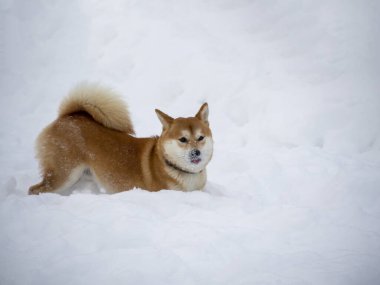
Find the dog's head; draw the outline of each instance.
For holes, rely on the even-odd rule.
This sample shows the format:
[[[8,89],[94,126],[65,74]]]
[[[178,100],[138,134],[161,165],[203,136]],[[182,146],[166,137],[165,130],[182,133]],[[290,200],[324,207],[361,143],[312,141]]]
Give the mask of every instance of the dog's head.
[[[175,119],[159,110],[155,110],[159,119],[163,126],[163,130],[159,140],[160,147],[163,151],[163,155],[166,162],[179,169],[186,171],[186,172],[197,173],[203,170],[211,159],[213,151],[213,141],[211,131],[209,127],[208,116],[209,112],[207,103],[204,103],[201,107],[197,114],[193,117],[184,118],[180,117]]]

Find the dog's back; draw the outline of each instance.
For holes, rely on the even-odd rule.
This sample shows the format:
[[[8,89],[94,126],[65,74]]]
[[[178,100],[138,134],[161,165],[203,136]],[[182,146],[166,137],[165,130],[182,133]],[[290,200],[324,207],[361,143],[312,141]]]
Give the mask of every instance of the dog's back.
[[[109,167],[111,170],[114,165],[110,160],[114,160],[112,154],[115,149],[120,149],[125,140],[131,139],[134,131],[126,105],[115,92],[102,86],[83,83],[74,88],[62,102],[59,109],[58,118],[44,129],[38,137],[36,144],[36,151],[43,177],[42,182],[30,188],[29,193],[34,194],[45,192],[58,191],[72,186],[89,166],[101,168]],[[136,155],[138,151],[134,150],[130,152],[131,156]]]

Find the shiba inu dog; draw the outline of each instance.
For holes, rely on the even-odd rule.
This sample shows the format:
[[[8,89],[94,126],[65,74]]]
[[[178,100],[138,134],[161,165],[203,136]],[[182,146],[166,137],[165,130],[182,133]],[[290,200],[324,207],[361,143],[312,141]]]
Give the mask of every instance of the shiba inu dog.
[[[186,118],[173,118],[159,110],[155,110],[163,128],[160,136],[145,138],[136,138],[127,107],[123,101],[111,90],[96,85],[82,84],[72,90],[61,104],[58,118],[44,129],[37,139],[36,149],[42,173],[42,182],[30,187],[29,194],[37,194],[47,192],[58,192],[63,189],[67,189],[77,182],[85,170],[89,170],[96,181],[110,193],[114,193],[131,189],[136,187],[152,191],[167,189],[187,191],[202,189],[206,182],[206,166],[212,157],[213,149],[213,141],[208,119],[209,110],[207,103],[203,104],[195,116]]]

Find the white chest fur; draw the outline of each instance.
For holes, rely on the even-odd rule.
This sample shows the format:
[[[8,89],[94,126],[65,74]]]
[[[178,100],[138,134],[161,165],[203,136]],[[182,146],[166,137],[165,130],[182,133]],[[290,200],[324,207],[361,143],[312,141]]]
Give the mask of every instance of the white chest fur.
[[[204,170],[198,174],[194,174],[182,173],[177,170],[173,169],[168,169],[168,172],[171,177],[175,179],[176,183],[175,185],[170,185],[170,188],[184,191],[188,191],[201,190],[204,188],[207,178],[206,170]]]

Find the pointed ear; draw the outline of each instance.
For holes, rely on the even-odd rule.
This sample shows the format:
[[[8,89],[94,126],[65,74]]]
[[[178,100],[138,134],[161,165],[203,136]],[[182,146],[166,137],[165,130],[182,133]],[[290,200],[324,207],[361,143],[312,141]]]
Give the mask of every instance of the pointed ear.
[[[155,111],[157,115],[163,126],[163,129],[167,129],[173,121],[174,119],[168,115],[157,109],[155,109]]]
[[[195,117],[202,121],[208,125],[209,125],[208,117],[209,113],[208,104],[206,103],[204,103],[199,110]]]

